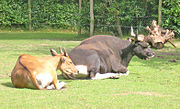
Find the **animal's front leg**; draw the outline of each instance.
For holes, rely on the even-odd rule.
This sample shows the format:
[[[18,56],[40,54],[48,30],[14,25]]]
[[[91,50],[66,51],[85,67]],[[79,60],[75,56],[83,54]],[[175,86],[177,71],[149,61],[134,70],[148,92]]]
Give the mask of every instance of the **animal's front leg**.
[[[118,75],[123,76],[129,75],[129,71],[128,69],[126,73],[121,73]]]
[[[64,88],[65,83],[63,82],[59,83],[59,81],[57,79],[57,75],[54,71],[54,73],[52,73],[53,77],[54,78],[52,82],[54,86],[55,89],[58,90],[60,90],[63,86]]]
[[[57,85],[58,90],[61,90],[64,86],[65,88],[65,85],[66,83],[62,81],[63,82],[59,82],[58,80]]]
[[[112,65],[112,72],[115,73],[126,73],[128,70],[125,66],[117,62],[113,62],[115,63],[112,63],[111,67]]]
[[[123,65],[119,65],[119,69],[118,73],[121,73],[119,75],[121,76],[125,75],[129,75],[129,70],[125,67]]]
[[[117,66],[119,67],[119,71],[117,71],[121,73],[125,73],[129,70],[127,68],[122,65]]]
[[[65,87],[65,82],[59,82],[57,79],[57,89],[60,90],[64,87]],[[50,90],[55,90],[56,88],[55,89],[54,84],[52,84],[48,86],[47,89]]]

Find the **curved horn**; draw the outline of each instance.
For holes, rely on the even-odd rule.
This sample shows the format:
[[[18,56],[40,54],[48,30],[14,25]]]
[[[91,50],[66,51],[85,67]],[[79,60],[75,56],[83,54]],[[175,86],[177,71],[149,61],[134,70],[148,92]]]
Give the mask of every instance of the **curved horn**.
[[[50,49],[51,54],[52,56],[56,56],[57,54],[57,53],[54,49]]]
[[[59,49],[60,54],[64,53],[63,52],[60,46]]]
[[[63,48],[64,54],[64,56],[68,56],[68,55],[65,48]]]
[[[136,36],[133,30],[133,27],[131,25],[131,36],[135,37]]]

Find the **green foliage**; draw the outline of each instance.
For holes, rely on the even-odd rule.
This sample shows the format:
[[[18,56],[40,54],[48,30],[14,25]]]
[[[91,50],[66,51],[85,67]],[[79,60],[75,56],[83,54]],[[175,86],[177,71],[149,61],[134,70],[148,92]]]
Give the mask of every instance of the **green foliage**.
[[[70,3],[66,3],[66,2],[62,4],[61,2],[60,4],[58,0],[40,0],[38,1],[33,1],[32,4],[32,17],[33,27],[36,28],[40,28],[45,25],[45,26],[50,25],[53,27],[59,28],[68,29],[73,26],[76,25],[77,19],[78,18],[76,14],[78,13],[78,11],[77,4]]]
[[[32,25],[33,29],[37,29],[42,28],[48,26],[54,27],[55,28],[72,29],[76,24],[78,16],[77,17],[78,9],[78,4],[73,2],[75,2],[75,0],[72,0],[70,3],[65,1],[66,2],[60,2],[60,0],[31,0],[32,16]],[[0,3],[0,24],[4,25],[5,26],[17,26],[19,25],[23,27],[27,27],[28,22],[28,9],[27,0],[7,0],[1,0]]]
[[[176,37],[180,37],[180,1],[178,0],[165,0],[163,3],[163,7],[162,11],[165,18],[163,22],[163,27],[168,28],[172,30],[176,33]]]
[[[27,5],[26,1],[22,0],[18,0],[18,2],[16,1],[15,3],[15,0],[1,0],[0,3],[0,24],[4,26],[12,26],[17,24],[19,25],[23,25],[27,23],[28,19],[27,9]]]
[[[110,32],[117,33],[116,20],[118,15],[120,25],[121,25],[123,32],[129,34],[130,26],[132,26],[139,30],[140,34],[145,32],[145,27],[150,25],[153,20],[158,20],[158,0],[154,1],[155,0],[133,0],[135,1],[129,0],[94,0],[95,31],[100,32]],[[89,30],[90,17],[89,16],[89,0],[82,0],[82,10],[79,16],[79,11],[78,6],[79,8],[78,0],[31,0],[32,16],[32,26],[33,30],[46,29],[46,28],[59,29],[77,30],[78,19],[80,23],[82,29],[86,32],[90,31]],[[0,25],[1,25],[0,29],[10,27],[28,29],[28,0],[0,0]],[[163,0],[163,6],[162,10],[163,14],[162,19],[162,24],[163,28],[167,28],[173,30],[176,34],[177,38],[180,33],[180,19],[179,15],[180,11],[180,4],[178,0]]]
[[[139,27],[140,30],[143,30],[146,26],[151,24],[152,20],[157,19],[157,3],[159,2],[153,2],[152,0],[148,0],[146,4],[140,0],[136,1],[126,0],[101,0],[97,1],[94,1],[94,7],[95,25],[95,31],[102,32],[110,32],[117,33],[116,24],[116,14],[119,18],[120,24],[123,30],[123,32],[129,34],[130,26]],[[80,24],[84,27],[88,29],[89,29],[89,5],[88,1],[87,0],[83,3],[82,14],[83,15],[82,18],[83,22]],[[155,4],[155,8],[154,6]],[[150,12],[149,10],[150,8]]]

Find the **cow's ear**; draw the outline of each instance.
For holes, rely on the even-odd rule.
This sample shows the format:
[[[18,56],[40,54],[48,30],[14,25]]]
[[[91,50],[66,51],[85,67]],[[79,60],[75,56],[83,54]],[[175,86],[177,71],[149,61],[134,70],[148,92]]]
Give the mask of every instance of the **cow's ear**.
[[[50,49],[51,55],[53,56],[57,56],[58,55],[56,51],[54,49]]]
[[[140,42],[144,41],[144,37],[146,36],[142,35],[137,35],[137,41],[141,41]]]

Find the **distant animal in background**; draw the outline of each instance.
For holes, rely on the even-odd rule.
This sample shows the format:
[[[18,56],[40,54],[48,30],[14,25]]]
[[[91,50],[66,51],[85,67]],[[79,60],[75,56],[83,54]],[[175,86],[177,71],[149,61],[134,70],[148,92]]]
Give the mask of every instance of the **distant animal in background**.
[[[72,61],[69,57],[64,48],[64,52],[63,53],[61,49],[60,51],[62,52],[59,54],[55,51],[56,50],[50,49],[50,51],[53,56],[45,57],[38,57],[25,54],[24,54],[20,56],[19,57],[14,68],[11,73],[11,78],[13,85],[17,88],[27,88],[44,89],[55,89],[60,90],[66,84],[63,82],[58,83],[60,82],[57,79],[57,77],[56,70],[60,70],[65,75],[67,74],[72,76],[78,73],[78,71]]]

